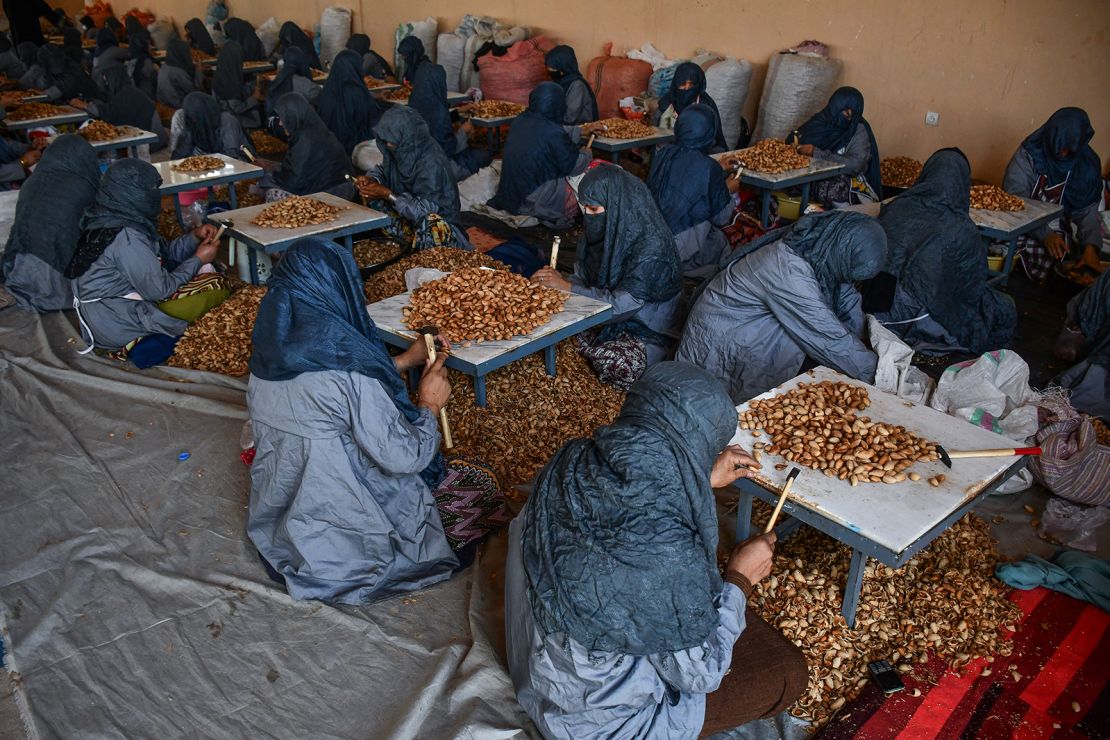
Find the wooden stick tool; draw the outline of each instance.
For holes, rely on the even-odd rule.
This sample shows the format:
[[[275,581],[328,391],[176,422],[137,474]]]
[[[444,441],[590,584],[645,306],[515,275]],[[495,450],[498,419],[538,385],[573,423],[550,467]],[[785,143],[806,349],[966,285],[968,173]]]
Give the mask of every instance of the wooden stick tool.
[[[437,358],[437,352],[435,344],[435,337],[438,332],[438,328],[431,326],[424,326],[419,331],[423,336],[426,345],[429,359],[434,363]],[[445,448],[449,450],[454,447],[452,435],[449,422],[445,408],[441,408],[439,416],[444,443]]]
[[[256,163],[256,159],[246,146],[241,144],[240,149],[242,152],[252,164]]]
[[[788,474],[779,499],[773,512],[764,530],[764,534],[771,532],[774,527],[795,480],[801,472],[800,468],[794,467]]]
[[[561,236],[554,236],[553,242],[551,250],[550,265],[551,269],[557,269],[557,260],[561,242]]]

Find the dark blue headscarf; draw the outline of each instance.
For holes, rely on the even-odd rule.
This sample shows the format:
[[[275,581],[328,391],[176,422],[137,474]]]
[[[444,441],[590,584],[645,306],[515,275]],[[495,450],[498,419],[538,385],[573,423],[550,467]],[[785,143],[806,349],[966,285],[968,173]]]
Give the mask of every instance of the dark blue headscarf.
[[[593,91],[580,72],[575,52],[569,45],[558,45],[545,54],[545,64],[555,82],[568,94],[571,85],[580,80],[591,98],[592,113],[587,114],[587,119],[579,121],[564,121],[570,124],[580,124],[598,120],[599,116],[597,101]]]
[[[266,57],[264,47],[252,24],[242,18],[231,18],[223,24],[223,30],[227,38],[238,42],[242,47],[245,61],[263,61]]]
[[[410,81],[412,85],[412,90],[408,104],[421,115],[427,124],[432,137],[449,157],[455,155],[457,146],[451,121],[450,109],[447,103],[447,90],[445,70],[442,66],[432,63],[425,54],[423,45],[419,39],[411,35],[402,40],[397,50],[405,60],[405,80]]]
[[[114,48],[119,46],[118,40],[114,32],[109,27],[104,26],[97,32],[96,39],[96,46],[94,50],[94,57],[98,57],[110,48]]]
[[[185,31],[189,38],[192,47],[197,49],[215,58],[217,52],[215,45],[207,28],[199,18],[193,18],[185,24]]]
[[[1099,158],[1090,145],[1094,132],[1087,113],[1082,108],[1066,107],[1056,111],[1043,126],[1028,136],[1022,145],[1031,158],[1038,173],[1047,176],[1047,186],[1051,187],[1067,181],[1061,204],[1070,212],[1085,208],[1098,200],[1102,193],[1101,167]],[[1071,151],[1068,157],[1062,157],[1058,154],[1065,148]]]
[[[335,56],[318,102],[318,112],[323,121],[349,153],[360,143],[373,138],[373,128],[381,118],[383,108],[368,90],[362,76],[362,59],[355,51],[345,50]]]
[[[367,312],[358,268],[350,251],[324,238],[309,237],[295,242],[284,254],[271,276],[266,294],[261,303],[252,335],[253,351],[249,366],[252,375],[264,380],[279,381],[289,380],[303,373],[331,370],[361,374],[378,381],[408,421],[414,421],[421,415],[411,400],[406,386]],[[445,475],[443,455],[438,454],[420,476],[433,490]]]
[[[680,264],[674,237],[644,183],[620,167],[600,164],[584,176],[579,187],[579,202],[584,205],[604,206],[603,214],[584,214],[584,230],[578,244],[576,270],[587,286],[627,292],[644,302],[660,302],[672,299],[683,288]],[[654,332],[639,321],[633,319],[605,325],[599,335],[602,342],[626,332],[664,344],[664,338],[654,336]]]
[[[320,61],[312,41],[299,26],[291,21],[287,21],[281,27],[279,33],[279,40],[284,50],[294,47],[299,48],[304,54],[310,66],[317,69],[324,69]]]
[[[861,92],[853,87],[841,87],[834,92],[824,108],[809,119],[799,130],[799,141],[830,152],[837,152],[851,141],[860,125],[864,126],[868,135],[871,151],[867,170],[863,173],[869,185],[882,197],[881,185],[880,158],[876,140],[870,125],[863,116],[864,106],[864,99]],[[847,119],[842,115],[845,109],[853,111],[851,119]]]
[[[282,67],[269,87],[266,104],[268,113],[273,115],[275,102],[286,94],[294,91],[293,80],[298,76],[311,80],[312,73],[308,57],[304,53],[298,46],[292,45],[284,50]]]
[[[530,193],[545,182],[572,174],[578,158],[579,149],[571,141],[562,124],[565,113],[565,96],[562,88],[554,82],[543,82],[530,93],[528,109],[512,123],[504,151],[501,177],[496,194],[489,202],[492,207],[515,214]]]
[[[862,213],[841,210],[805,216],[794,224],[782,237],[782,241],[796,254],[810,264],[824,299],[831,306],[838,306],[839,294],[842,286],[872,278],[881,270],[887,259],[887,241],[884,231],[876,219]]]
[[[653,158],[647,184],[671,231],[677,234],[712,218],[722,211],[730,201],[724,172],[719,164],[704,153],[713,144],[716,120],[713,111],[704,105],[696,104],[686,109],[675,125],[675,143],[658,150]]]
[[[679,63],[672,80],[670,90],[664,94],[659,103],[659,111],[664,112],[672,106],[679,117],[691,105],[699,104],[711,108],[715,116],[716,124],[713,142],[713,148],[724,152],[726,145],[720,121],[720,114],[715,102],[706,90],[706,75],[698,64],[691,62]],[[680,89],[681,85],[687,82],[692,82],[694,86],[687,90]]]
[[[521,542],[534,619],[544,634],[565,634],[588,650],[635,655],[669,653],[701,645],[720,622],[714,602],[723,587],[717,565],[718,525],[710,474],[714,461],[736,431],[736,411],[723,385],[705,371],[687,363],[663,362],[650,367],[628,391],[621,413],[612,425],[599,428],[590,439],[577,439],[565,444],[542,470],[525,509]]]

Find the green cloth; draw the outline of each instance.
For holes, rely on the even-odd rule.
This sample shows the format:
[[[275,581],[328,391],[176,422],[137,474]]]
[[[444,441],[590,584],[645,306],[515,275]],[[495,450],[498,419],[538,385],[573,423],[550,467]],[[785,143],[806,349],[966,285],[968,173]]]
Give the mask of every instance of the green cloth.
[[[163,312],[175,318],[183,320],[191,324],[213,308],[221,304],[230,295],[230,291],[225,289],[209,290],[175,299],[170,299],[159,303],[158,308]]]
[[[1059,551],[1050,562],[1032,554],[1020,561],[999,564],[995,570],[995,575],[1010,586],[1023,590],[1030,590],[1039,586],[1043,586],[1091,603],[1106,611],[1110,611],[1110,561],[1093,557],[1076,551]]]

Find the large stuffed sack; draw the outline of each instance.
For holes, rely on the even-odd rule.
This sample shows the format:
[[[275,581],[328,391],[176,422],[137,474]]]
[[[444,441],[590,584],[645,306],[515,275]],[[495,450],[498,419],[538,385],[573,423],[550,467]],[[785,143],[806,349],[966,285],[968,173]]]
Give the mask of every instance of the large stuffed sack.
[[[542,36],[513,44],[502,57],[487,53],[477,59],[480,76],[480,86],[484,99],[508,101],[526,105],[531,91],[539,84],[549,79],[544,59],[546,52],[555,46],[548,38]]]
[[[273,54],[279,43],[280,27],[275,17],[272,16],[256,28],[256,32],[263,46],[265,53],[268,57]]]
[[[1089,506],[1104,506],[1110,504],[1110,447],[1098,444],[1096,432],[1088,416],[1076,416],[1051,423],[1039,430],[1036,437],[1038,445],[1042,448],[1042,455],[1030,457],[1030,467],[1036,479],[1056,495],[1073,502]]]
[[[329,65],[337,54],[344,50],[351,35],[352,17],[352,10],[334,5],[325,9],[321,17],[320,28],[321,43],[319,55],[322,63]],[[432,46],[430,54],[434,54],[434,31],[433,29]]]
[[[178,37],[178,34],[172,22],[166,19],[159,19],[147,26],[147,29],[150,34],[153,43],[158,50],[164,50],[168,49],[169,42]]]
[[[771,138],[782,140],[825,106],[841,72],[842,61],[813,56],[784,53],[779,53],[771,57],[761,99],[757,123],[752,137],[753,141]]]
[[[422,43],[426,54],[432,62],[436,62],[438,22],[435,18],[430,16],[424,20],[400,23],[395,32],[395,51],[394,68],[400,76],[403,72],[404,65],[402,59],[396,50],[402,40],[409,36],[416,36]]]
[[[717,105],[720,114],[722,129],[726,144],[729,149],[736,148],[743,128],[743,111],[749,91],[752,72],[751,64],[747,60],[724,59],[715,57],[701,65],[706,75],[706,89]]]
[[[437,61],[445,70],[448,90],[460,91],[468,89],[463,84],[463,68],[466,63],[465,51],[467,39],[455,33],[441,33],[437,38]]]
[[[652,65],[644,61],[608,55],[612,44],[607,44],[605,54],[591,60],[587,68],[586,78],[593,90],[598,104],[600,119],[621,116],[619,102],[622,98],[639,95],[646,91],[653,71]]]

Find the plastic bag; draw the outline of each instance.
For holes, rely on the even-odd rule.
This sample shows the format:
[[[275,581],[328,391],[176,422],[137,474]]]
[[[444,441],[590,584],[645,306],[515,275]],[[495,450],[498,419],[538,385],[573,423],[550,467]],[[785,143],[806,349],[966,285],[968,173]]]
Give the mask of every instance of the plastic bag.
[[[399,24],[395,32],[395,49],[399,46],[401,41],[410,35],[419,38],[430,61],[436,62],[438,21],[430,16],[423,20],[407,22]],[[404,64],[400,55],[395,51],[394,68],[399,76],[403,74]]]
[[[1089,507],[1071,503],[1060,498],[1053,497],[1049,501],[1042,515],[1039,531],[1043,536],[1051,538],[1069,547],[1090,552],[1096,551],[1098,545],[1097,530],[1110,519],[1110,510],[1100,506]]]
[[[932,396],[934,384],[929,376],[911,364],[915,352],[896,335],[887,329],[870,314],[867,319],[871,346],[879,357],[875,379],[875,384],[879,389],[917,403],[926,404]]]
[[[337,54],[344,50],[351,35],[352,17],[352,11],[348,8],[332,6],[325,9],[322,14],[320,24],[320,51],[319,55],[322,63],[329,65]],[[433,62],[435,54],[434,29],[431,41],[431,48],[428,53]],[[428,49],[428,42],[425,42],[425,48]]]
[[[262,44],[267,57],[273,54],[279,43],[280,27],[275,17],[270,17],[257,28],[256,32]]]
[[[445,70],[448,90],[459,90],[463,88],[462,81],[462,71],[466,61],[465,51],[467,39],[456,33],[441,33],[437,38],[437,56],[438,62]]]
[[[842,63],[838,60],[793,54],[774,54],[770,61],[759,107],[758,117],[752,140],[756,141],[767,138],[784,139],[825,105],[841,72]]]
[[[482,206],[496,194],[501,172],[501,160],[494,160],[490,165],[481,169],[458,184],[461,211],[475,211],[475,206]]]
[[[411,268],[405,272],[405,283],[407,292],[411,292],[427,283],[444,277],[450,274],[450,273],[431,268]]]
[[[360,171],[367,172],[383,164],[384,160],[384,156],[377,145],[375,140],[370,140],[356,145],[352,153],[352,160],[355,165]]]
[[[950,366],[945,371],[929,404],[933,408],[964,419],[972,423],[1016,441],[1024,442],[1036,433],[1039,427],[1036,395],[1029,385],[1029,367],[1020,356],[1010,350],[999,350],[983,354],[980,358]]]
[[[160,19],[148,25],[147,29],[151,36],[152,41],[156,48],[160,50],[167,50],[170,41],[178,37],[177,32],[171,21],[164,19]]]
[[[676,60],[667,58],[664,54],[650,43],[646,43],[641,48],[629,50],[625,55],[629,58],[644,61],[652,66],[653,71],[657,71],[661,69],[674,66],[680,63],[683,60]]]

